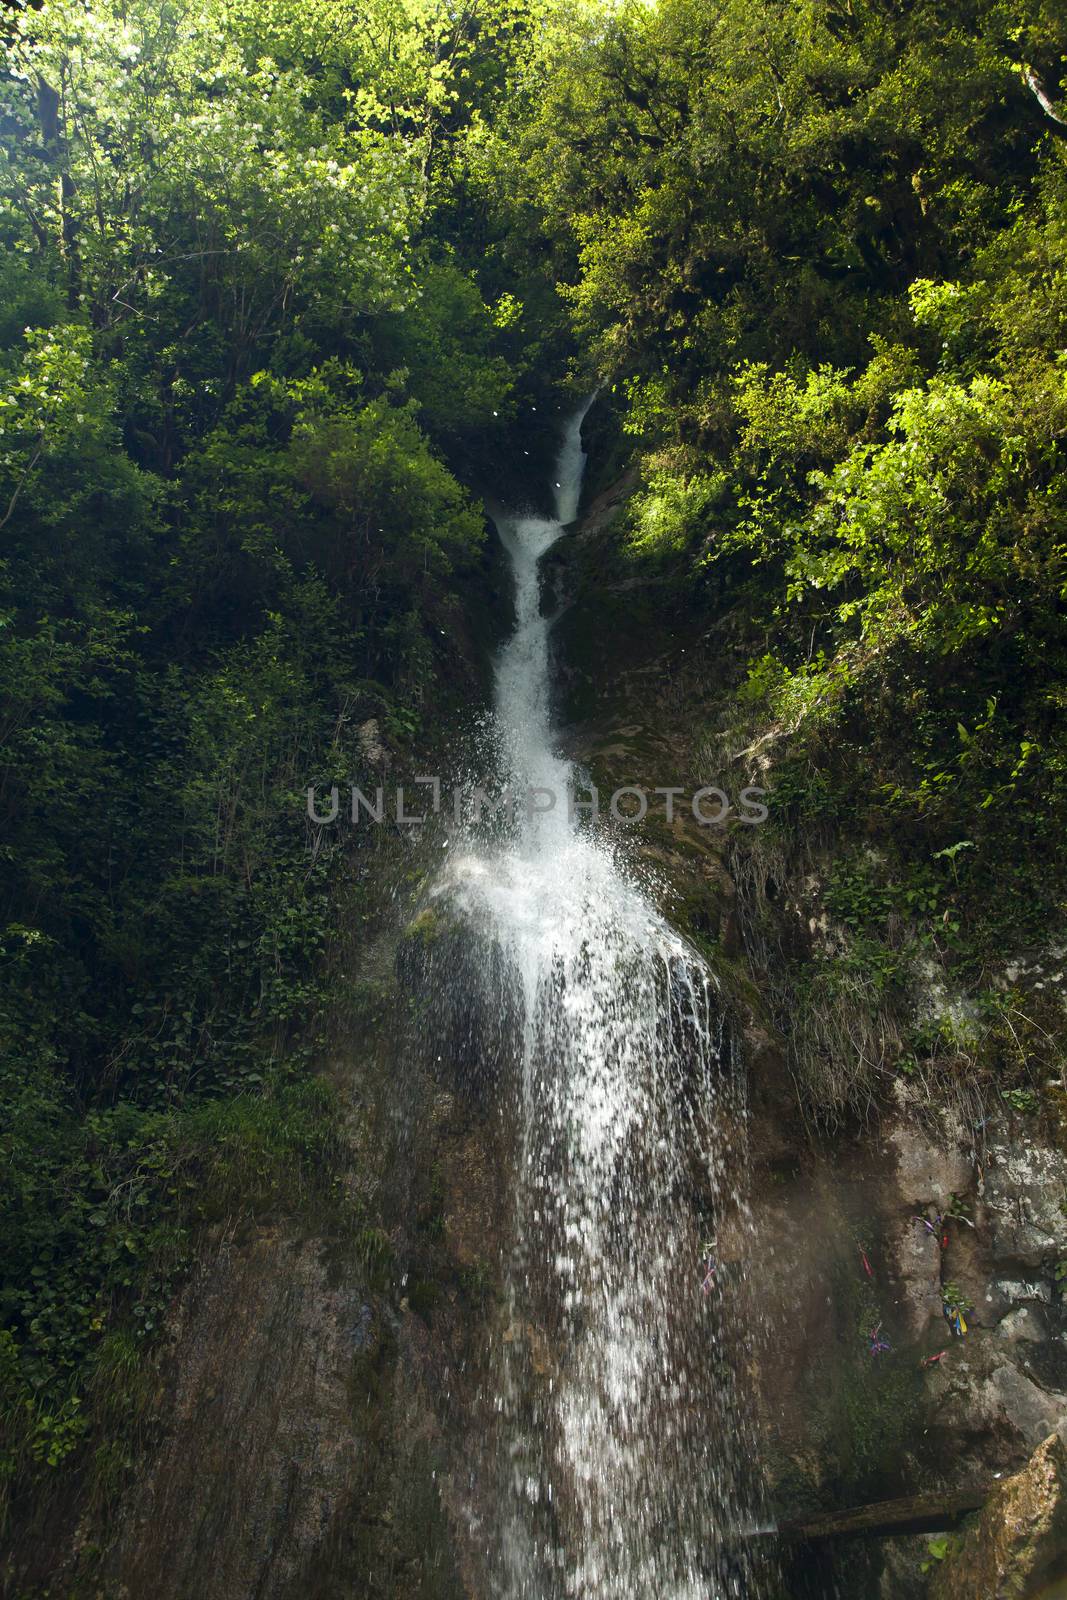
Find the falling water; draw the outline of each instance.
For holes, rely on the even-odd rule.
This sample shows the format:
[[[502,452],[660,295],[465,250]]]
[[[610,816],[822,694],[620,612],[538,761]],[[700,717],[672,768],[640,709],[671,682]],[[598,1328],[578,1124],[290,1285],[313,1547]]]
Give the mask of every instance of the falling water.
[[[758,1512],[750,1467],[752,1452],[736,1394],[731,1319],[745,1286],[744,1208],[739,1199],[745,1107],[721,1031],[716,985],[704,964],[662,917],[596,828],[568,814],[577,773],[556,749],[551,725],[549,620],[542,612],[538,564],[576,514],[584,461],[580,431],[585,408],[569,422],[556,471],[556,518],[514,514],[497,519],[514,571],[516,627],[497,665],[495,717],[512,792],[541,791],[534,811],[519,808],[507,839],[475,844],[449,871],[448,890],[494,951],[494,983],[503,969],[520,1002],[515,1057],[516,1212],[507,1281],[510,1317],[500,1339],[494,1381],[501,1467],[494,1549],[494,1592],[509,1600],[715,1600],[757,1592],[735,1530]],[[709,1278],[703,1260],[710,1242],[717,1270]]]

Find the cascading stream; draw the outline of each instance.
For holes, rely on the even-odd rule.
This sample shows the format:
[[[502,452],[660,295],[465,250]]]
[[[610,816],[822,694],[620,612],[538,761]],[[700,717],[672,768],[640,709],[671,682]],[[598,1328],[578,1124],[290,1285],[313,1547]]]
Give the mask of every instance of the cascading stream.
[[[515,1068],[516,1210],[507,1279],[510,1313],[495,1371],[502,1479],[491,1560],[503,1600],[712,1600],[757,1592],[734,1530],[756,1512],[751,1445],[734,1390],[727,1305],[736,1305],[744,1287],[743,1096],[722,1041],[715,984],[703,963],[657,911],[597,828],[568,815],[577,773],[554,747],[550,711],[550,621],[542,612],[538,565],[577,511],[584,457],[580,441],[585,407],[569,422],[557,468],[556,519],[516,514],[498,519],[515,577],[516,627],[497,665],[496,722],[511,792],[539,791],[544,813],[520,805],[507,838],[472,846],[450,870],[447,888],[495,953],[493,983],[503,969],[522,996]],[[713,1232],[720,1270],[702,1289],[702,1248]]]

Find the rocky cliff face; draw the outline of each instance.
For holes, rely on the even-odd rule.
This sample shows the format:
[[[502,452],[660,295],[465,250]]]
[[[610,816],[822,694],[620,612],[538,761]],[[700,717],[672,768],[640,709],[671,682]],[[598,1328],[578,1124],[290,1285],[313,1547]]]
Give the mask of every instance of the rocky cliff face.
[[[767,969],[779,953],[811,950],[822,935],[809,857],[802,871],[787,860],[763,859],[758,890],[774,932],[751,925],[752,884],[737,885],[738,854],[728,829],[696,827],[684,809],[671,825],[662,815],[631,831],[628,847],[644,857],[668,911],[723,976],[746,1048],[750,1085],[751,1196],[757,1252],[747,1268],[756,1282],[768,1353],[754,1372],[772,1500],[780,1516],[921,1492],[1003,1481],[1022,1470],[1067,1413],[1067,1323],[1063,1264],[1067,1259],[1067,1158],[1048,1119],[994,1097],[992,1108],[963,1093],[938,1101],[903,1075],[887,1079],[863,1115],[845,1116],[828,1132],[807,1104],[787,1041],[792,1019],[777,1008]],[[731,787],[737,781],[712,766],[717,750],[699,737],[700,718],[728,675],[729,637],[719,627],[697,637],[633,591],[610,550],[610,526],[626,491],[621,484],[594,501],[578,539],[559,556],[560,650],[571,717],[571,749],[605,793],[622,784]],[[942,1543],[916,1537],[855,1545],[834,1556],[809,1550],[793,1558],[789,1593],[824,1595],[838,1583],[895,1600],[924,1594]],[[950,1592],[954,1597],[990,1595],[972,1562]],[[954,1333],[948,1317],[958,1304],[967,1332]],[[1017,1551],[1016,1572],[1031,1570]]]
[[[170,1313],[166,1345],[155,1353],[154,1387],[119,1485],[106,1506],[91,1495],[87,1472],[67,1503],[51,1505],[25,1539],[6,1594],[144,1600],[149,1596],[235,1600],[305,1596],[453,1600],[472,1591],[461,1570],[465,1557],[452,1490],[458,1452],[448,1447],[450,1404],[465,1412],[472,1400],[460,1374],[476,1349],[487,1293],[472,1266],[487,1240],[486,1145],[473,1134],[469,1112],[458,1120],[448,1096],[426,1083],[402,1128],[395,1118],[396,1101],[381,1090],[383,1067],[397,1067],[397,1056],[376,1055],[364,1039],[365,1054],[334,1066],[352,1073],[352,1183],[374,1199],[340,1227],[336,1216],[232,1221],[201,1241],[199,1261]],[[403,1021],[390,1009],[384,1031],[402,1038]]]
[[[341,1551],[365,1538],[380,1448],[372,1418],[353,1405],[353,1379],[381,1345],[383,1309],[366,1283],[350,1270],[331,1271],[323,1240],[276,1226],[260,1228],[242,1242],[227,1238],[203,1261],[181,1299],[166,1378],[161,1434],[125,1502],[116,1543],[105,1566],[109,1583],[119,1595],[204,1596],[206,1600],[242,1595],[313,1593]]]
[[[51,1593],[268,1600],[300,1595],[489,1600],[478,1473],[491,1427],[484,1380],[493,1339],[529,1343],[531,1371],[551,1374],[552,1352],[535,1329],[512,1326],[498,1290],[508,1211],[508,1129],[494,1096],[495,1064],[515,1019],[476,1012],[462,1003],[463,938],[432,906],[383,942],[376,968],[385,1003],[372,1034],[351,1035],[335,1066],[353,1106],[353,1171],[376,1205],[376,1234],[268,1218],[211,1240],[176,1309],[150,1424],[132,1473],[106,1528],[83,1507],[52,1529]],[[790,1068],[783,1018],[770,1003],[764,951],[750,940],[728,830],[700,826],[683,806],[672,821],[654,814],[628,837],[666,911],[715,966],[749,1073],[750,1259],[743,1263],[756,1303],[746,1379],[757,1404],[770,1494],[778,1516],[979,1481],[1001,1485],[957,1550],[914,1538],[797,1555],[784,1581],[790,1596],[864,1592],[898,1600],[925,1592],[931,1567],[938,1600],[1033,1595],[1057,1574],[1063,1546],[1063,1443],[1052,1437],[1067,1410],[1067,1331],[1061,1265],[1067,1258],[1067,1159],[1035,1117],[1008,1107],[969,1122],[958,1105],[939,1114],[907,1083],[829,1135],[814,1131]],[[569,747],[601,787],[715,784],[707,752],[694,743],[691,708],[727,643],[718,634],[693,642],[644,627],[627,591],[599,585],[597,543],[626,486],[594,502],[582,536],[558,558],[559,647],[568,675]],[[803,882],[776,882],[781,943],[806,938]],[[968,1332],[955,1337],[944,1314],[947,1300],[963,1305]]]

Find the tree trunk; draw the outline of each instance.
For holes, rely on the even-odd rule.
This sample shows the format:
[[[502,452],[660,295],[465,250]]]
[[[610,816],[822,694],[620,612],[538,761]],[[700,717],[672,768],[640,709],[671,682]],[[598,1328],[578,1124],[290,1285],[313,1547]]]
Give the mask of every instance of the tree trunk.
[[[78,225],[74,210],[76,187],[70,173],[62,126],[60,93],[40,77],[37,86],[38,116],[46,159],[58,172],[60,207],[60,249],[67,267],[67,303],[70,310],[77,310],[81,297],[81,264],[78,243]]]
[[[806,1543],[826,1539],[857,1536],[880,1537],[942,1530],[953,1526],[965,1513],[982,1508],[993,1485],[982,1485],[966,1489],[926,1493],[867,1505],[840,1512],[820,1513],[781,1522],[773,1532],[783,1540]]]

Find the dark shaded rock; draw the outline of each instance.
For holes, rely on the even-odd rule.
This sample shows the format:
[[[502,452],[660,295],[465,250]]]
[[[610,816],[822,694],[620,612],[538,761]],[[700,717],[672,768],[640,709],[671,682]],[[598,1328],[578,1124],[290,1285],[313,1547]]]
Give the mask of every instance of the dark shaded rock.
[[[429,1409],[405,1386],[390,1313],[366,1292],[354,1268],[327,1267],[322,1241],[273,1227],[240,1244],[227,1239],[200,1267],[181,1298],[164,1396],[160,1400],[161,1434],[146,1452],[115,1520],[116,1533],[101,1570],[108,1600],[272,1600],[457,1599],[464,1592],[456,1576],[440,1483],[435,1482],[436,1437]]]
[[[353,1357],[369,1333],[365,1302],[351,1290],[330,1285],[318,1245],[271,1229],[241,1247],[228,1241],[201,1268],[183,1296],[172,1362],[173,1385],[166,1411],[166,1435],[142,1471],[124,1509],[119,1540],[107,1565],[114,1594],[180,1600],[194,1593],[203,1600],[241,1600],[265,1594],[283,1595],[307,1576],[339,1518],[350,1514],[368,1448],[351,1417],[349,1394]]]
[[[515,974],[497,943],[452,904],[441,897],[425,907],[406,929],[397,953],[397,977],[421,1024],[411,1030],[410,1061],[447,1090],[457,1092],[479,1109],[487,1108],[514,1053],[521,1026],[521,992]]]
[[[952,1362],[944,1362],[929,1377],[933,1410],[930,1433],[943,1439],[946,1453],[993,1472],[1018,1467],[1030,1452],[1054,1429],[1067,1408],[1067,1396],[1046,1391],[1021,1369],[1012,1351],[995,1333],[980,1332],[952,1345]]]

